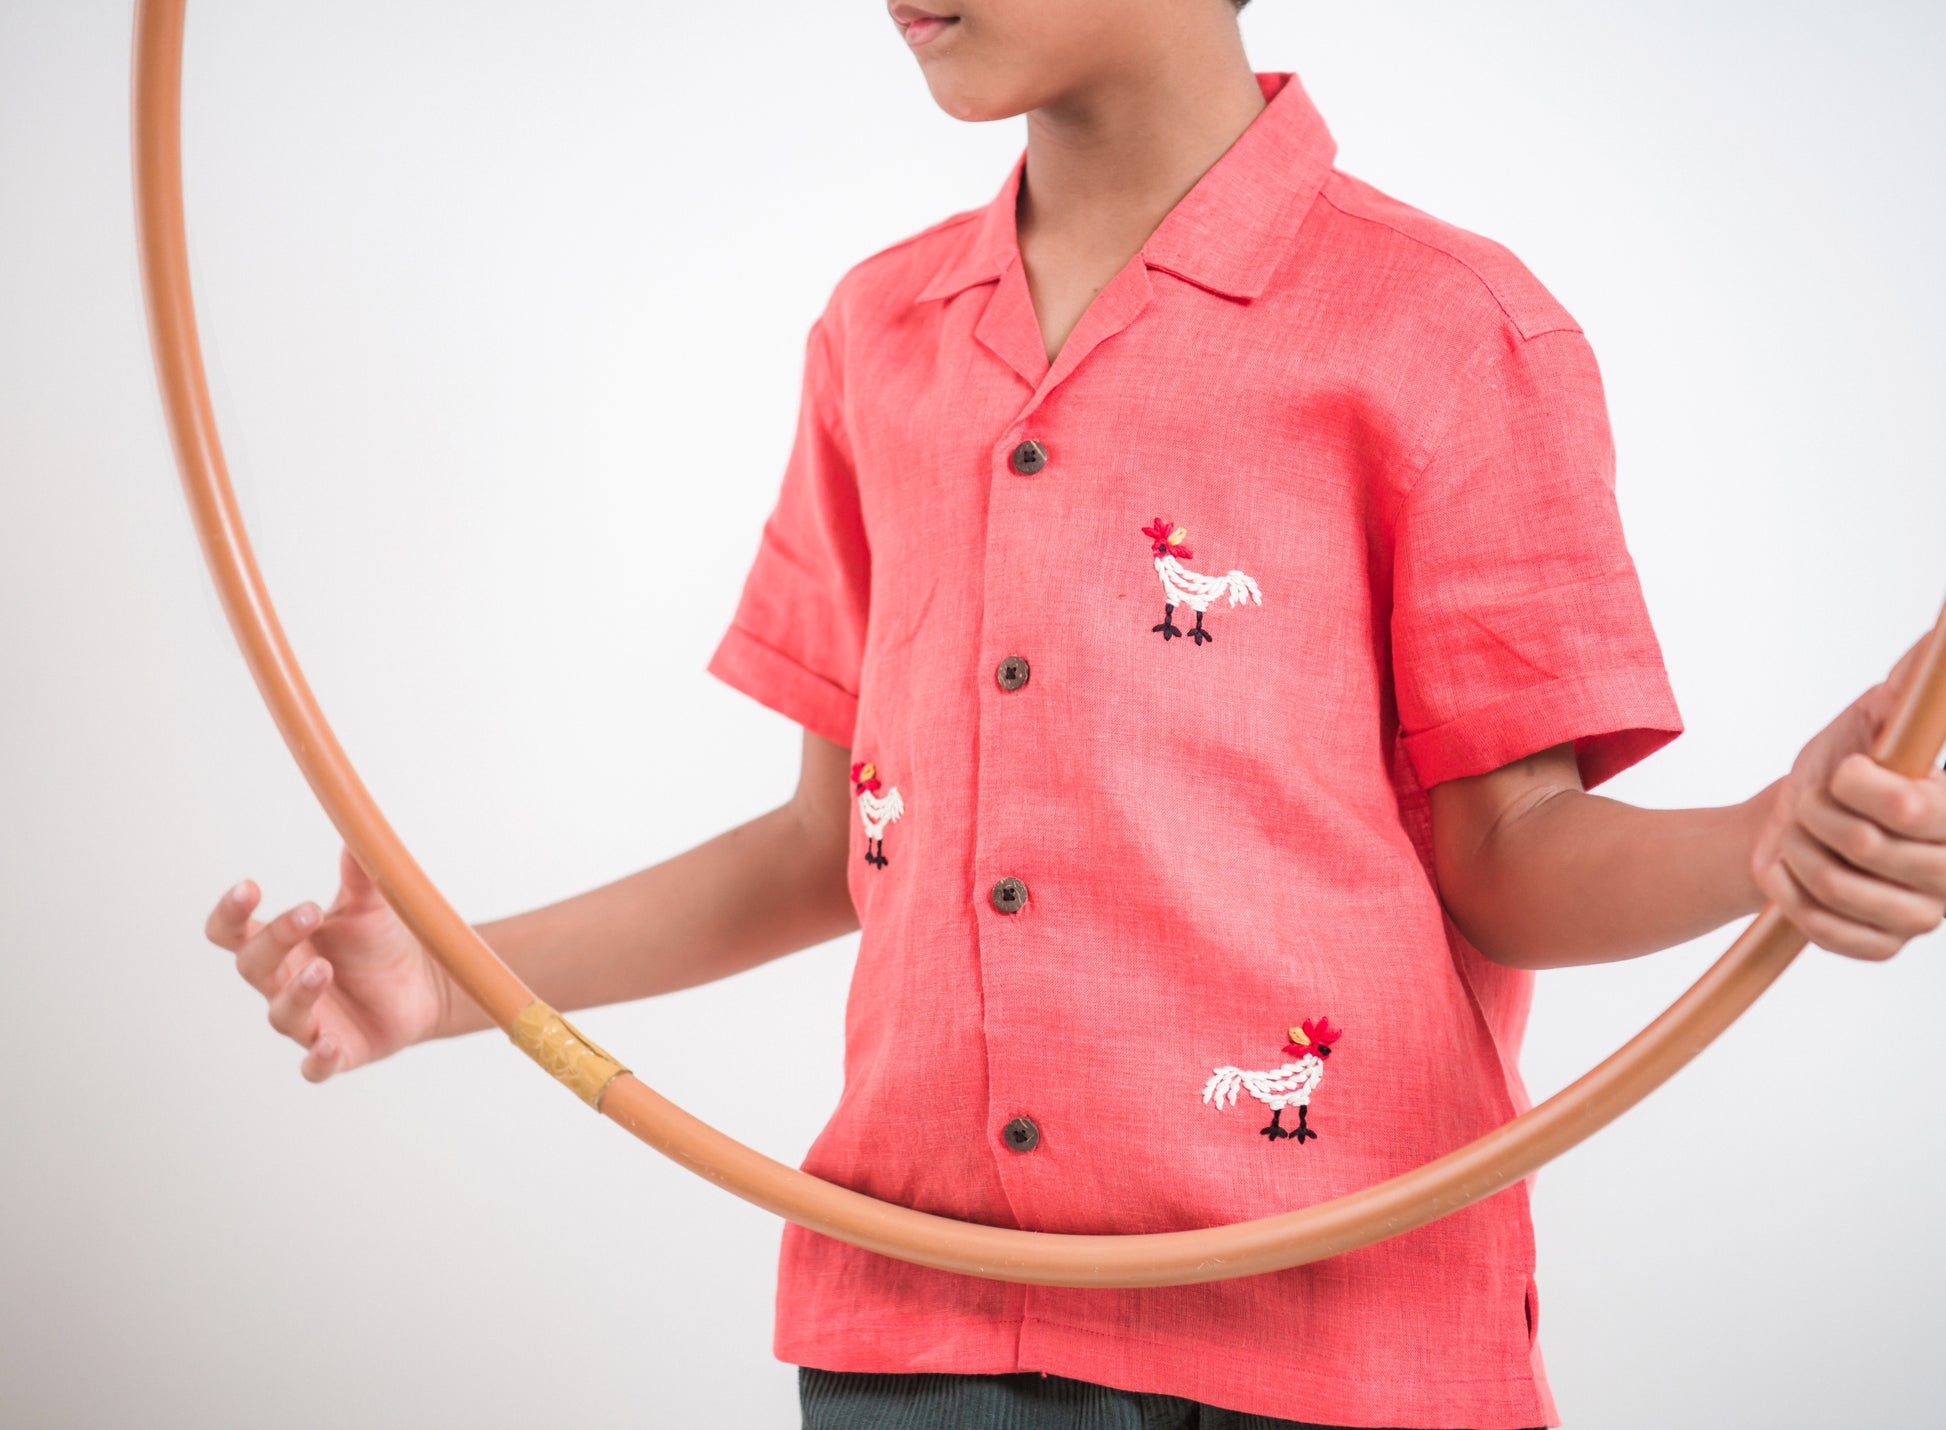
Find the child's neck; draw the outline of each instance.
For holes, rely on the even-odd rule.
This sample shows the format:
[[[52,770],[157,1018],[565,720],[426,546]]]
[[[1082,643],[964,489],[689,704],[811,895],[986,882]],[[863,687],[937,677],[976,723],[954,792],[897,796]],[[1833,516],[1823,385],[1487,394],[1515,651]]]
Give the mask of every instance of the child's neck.
[[[1159,55],[1151,68],[1102,80],[1028,113],[1027,161],[1017,211],[1018,240],[1050,364],[1093,297],[1134,255],[1167,214],[1258,115],[1266,101],[1233,31]]]

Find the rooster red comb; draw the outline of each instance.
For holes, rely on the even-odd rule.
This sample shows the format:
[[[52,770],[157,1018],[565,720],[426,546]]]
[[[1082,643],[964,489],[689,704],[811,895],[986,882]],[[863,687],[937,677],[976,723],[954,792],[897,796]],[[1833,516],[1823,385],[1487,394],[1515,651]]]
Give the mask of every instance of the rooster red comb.
[[[1186,538],[1186,531],[1181,527],[1172,528],[1164,518],[1156,517],[1152,524],[1143,528],[1143,534],[1150,538],[1155,555],[1173,555],[1185,558],[1193,558],[1193,552],[1183,543]]]
[[[851,768],[851,777],[858,790],[868,790],[876,792],[880,787],[880,782],[876,777],[876,767],[869,761],[860,761],[853,764]]]
[[[1328,1018],[1313,1020],[1306,1017],[1299,1028],[1295,1026],[1288,1029],[1288,1039],[1283,1049],[1287,1056],[1298,1058],[1313,1054],[1322,1058],[1330,1055],[1332,1044],[1342,1037],[1342,1030],[1332,1026]]]

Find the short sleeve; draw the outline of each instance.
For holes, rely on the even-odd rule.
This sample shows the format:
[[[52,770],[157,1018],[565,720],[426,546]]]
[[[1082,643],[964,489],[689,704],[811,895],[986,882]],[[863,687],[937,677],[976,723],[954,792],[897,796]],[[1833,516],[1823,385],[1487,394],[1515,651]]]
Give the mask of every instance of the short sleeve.
[[[1614,501],[1614,447],[1593,350],[1579,330],[1559,329],[1524,339],[1470,379],[1426,465],[1400,504],[1393,555],[1392,661],[1403,747],[1422,786],[1485,772],[1554,745],[1573,741],[1584,787],[1592,788],[1671,741],[1683,729]]]
[[[768,517],[730,625],[707,663],[708,672],[832,742],[848,747],[853,738],[868,608],[870,564],[852,455],[842,429],[838,380],[825,318],[819,318],[807,339],[800,407],[794,441],[774,508]]]

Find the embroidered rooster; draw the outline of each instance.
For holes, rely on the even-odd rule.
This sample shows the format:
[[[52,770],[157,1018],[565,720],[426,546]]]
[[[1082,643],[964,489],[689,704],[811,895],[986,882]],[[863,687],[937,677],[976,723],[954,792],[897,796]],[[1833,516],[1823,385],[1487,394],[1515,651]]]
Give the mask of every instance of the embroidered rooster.
[[[1178,558],[1193,559],[1193,552],[1185,545],[1186,529],[1171,526],[1160,517],[1142,531],[1151,541],[1155,565],[1165,593],[1165,620],[1151,628],[1165,640],[1187,634],[1199,646],[1214,636],[1203,628],[1204,613],[1217,595],[1227,593],[1229,606],[1247,600],[1262,604],[1258,583],[1241,571],[1234,569],[1219,577],[1200,574],[1182,566]],[[1187,633],[1175,625],[1172,618],[1175,607],[1185,601],[1195,610],[1195,624]]]
[[[1307,1139],[1320,1135],[1308,1125],[1308,1104],[1323,1076],[1324,1062],[1343,1033],[1326,1019],[1313,1020],[1306,1018],[1300,1027],[1290,1027],[1283,1052],[1291,1059],[1274,1071],[1246,1071],[1230,1065],[1216,1068],[1204,1086],[1202,1101],[1221,1110],[1226,1100],[1233,1107],[1240,1087],[1272,1109],[1272,1122],[1259,1131],[1273,1141],[1289,1137],[1300,1145]],[[1288,1106],[1297,1107],[1297,1127],[1287,1129],[1281,1125],[1281,1111]]]
[[[890,789],[881,797],[878,793],[881,787],[874,764],[867,762],[853,763],[851,770],[867,842],[865,861],[879,868],[885,867],[889,862],[883,851],[883,836],[886,826],[898,820],[903,812],[903,800],[897,788]]]

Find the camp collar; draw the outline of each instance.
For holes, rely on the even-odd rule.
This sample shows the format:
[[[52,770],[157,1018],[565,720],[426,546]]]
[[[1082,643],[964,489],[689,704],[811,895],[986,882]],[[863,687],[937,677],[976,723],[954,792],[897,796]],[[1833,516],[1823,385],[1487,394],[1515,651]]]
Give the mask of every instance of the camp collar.
[[[1285,250],[1279,240],[1293,232],[1321,186],[1335,157],[1336,142],[1294,72],[1261,72],[1256,77],[1267,101],[1264,109],[1171,210],[1141,248],[1147,267],[1162,270],[1215,293],[1246,301],[1259,295]],[[1023,150],[998,193],[962,230],[966,237],[918,295],[917,302],[947,298],[976,285],[997,280],[1019,256],[1014,208],[1027,156]]]

